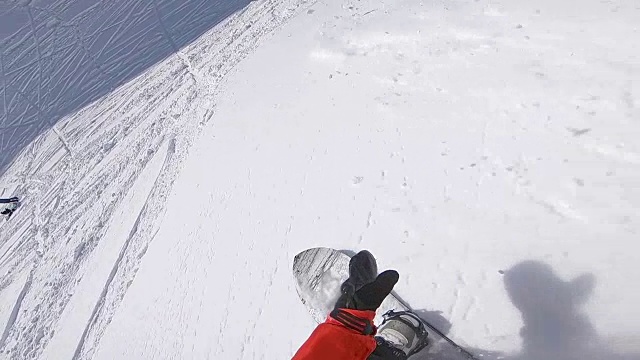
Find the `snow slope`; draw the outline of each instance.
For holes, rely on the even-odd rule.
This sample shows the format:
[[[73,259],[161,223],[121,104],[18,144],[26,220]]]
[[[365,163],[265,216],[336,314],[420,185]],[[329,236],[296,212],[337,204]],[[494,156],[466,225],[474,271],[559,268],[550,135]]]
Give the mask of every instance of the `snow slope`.
[[[194,137],[211,118],[219,91],[220,80],[267,35],[294,14],[302,2],[274,2],[265,1],[247,8],[235,14],[200,39],[107,96],[58,122],[53,130],[40,135],[16,159],[0,180],[1,197],[10,193],[21,196],[23,205],[11,220],[0,227],[0,253],[3,333],[0,344],[4,356],[11,358],[89,358],[95,349],[95,338],[101,336],[132,280],[166,210],[166,199]]]
[[[37,138],[0,180],[8,193],[20,183],[27,200],[15,218],[1,226],[2,319],[6,324],[0,344],[6,358],[178,358],[271,359],[289,358],[315,326],[295,293],[290,266],[295,253],[319,245],[351,250],[366,248],[378,256],[380,268],[395,268],[402,274],[396,292],[455,339],[486,359],[640,359],[639,269],[637,261],[640,203],[639,49],[637,45],[640,7],[635,1],[583,1],[578,7],[567,2],[405,1],[389,2],[365,0],[349,2],[256,2],[192,44],[99,101],[60,122],[69,151],[50,132]],[[219,41],[243,29],[226,48]],[[90,128],[82,119],[96,119]]]
[[[117,1],[95,0],[72,1],[66,0],[24,0],[20,1],[2,1],[0,7],[0,170],[4,169],[23,148],[29,145],[37,136],[55,125],[58,120],[102,97],[188,44],[231,14],[246,6],[250,0],[215,1],[195,0],[171,1],[163,0],[145,1],[123,0]]]

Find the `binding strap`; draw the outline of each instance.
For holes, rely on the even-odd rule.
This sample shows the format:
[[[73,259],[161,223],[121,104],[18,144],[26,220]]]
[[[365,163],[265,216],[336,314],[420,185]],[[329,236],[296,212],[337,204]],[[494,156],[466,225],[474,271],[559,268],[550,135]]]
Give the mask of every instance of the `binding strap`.
[[[335,309],[330,313],[330,317],[337,321],[347,328],[363,335],[374,335],[376,331],[375,327],[371,321],[367,319],[363,319],[356,316],[342,309]]]
[[[390,310],[383,314],[383,320],[382,324],[386,323],[393,316],[395,320],[400,321],[410,328],[415,329],[417,326],[417,331],[419,335],[429,336],[425,328],[422,319],[412,312],[410,311],[398,311]],[[413,324],[407,320],[401,317],[401,315],[406,315],[411,317],[417,321],[418,325]]]

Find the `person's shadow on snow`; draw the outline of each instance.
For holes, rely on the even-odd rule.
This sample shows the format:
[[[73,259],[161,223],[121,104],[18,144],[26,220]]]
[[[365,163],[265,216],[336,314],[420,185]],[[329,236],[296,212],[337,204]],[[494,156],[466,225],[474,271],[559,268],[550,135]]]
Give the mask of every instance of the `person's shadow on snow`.
[[[522,314],[524,325],[520,332],[522,339],[522,352],[516,359],[586,359],[597,350],[597,336],[593,327],[586,316],[580,311],[580,307],[587,301],[594,287],[595,280],[592,274],[585,274],[567,282],[556,276],[549,265],[534,261],[526,261],[518,264],[505,272],[504,281],[507,292],[511,301]]]
[[[611,360],[640,360],[640,354],[617,354],[608,350],[605,344],[600,340],[588,318],[581,310],[581,306],[586,303],[594,288],[595,279],[592,274],[582,275],[570,281],[565,281],[557,276],[549,265],[536,261],[524,261],[505,271],[504,282],[509,297],[514,306],[521,312],[524,325],[521,329],[522,349],[518,354],[511,355],[475,349],[469,349],[478,359],[495,360]],[[448,351],[437,354],[438,360],[451,359],[466,359],[462,354]],[[451,323],[444,324],[440,318],[441,328],[434,324],[436,328],[446,334]],[[415,354],[415,360],[433,359],[433,355],[425,354]],[[429,312],[421,314],[429,321]]]

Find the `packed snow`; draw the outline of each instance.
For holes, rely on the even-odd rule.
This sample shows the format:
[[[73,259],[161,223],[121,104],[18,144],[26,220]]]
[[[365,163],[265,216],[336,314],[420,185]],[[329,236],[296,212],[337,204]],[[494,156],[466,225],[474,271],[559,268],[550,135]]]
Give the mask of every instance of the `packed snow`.
[[[640,5],[636,0],[537,1],[342,1],[268,0],[228,2],[185,1],[123,2],[98,1],[84,9],[69,0],[0,3],[0,14],[22,14],[24,23],[15,34],[0,24],[2,75],[0,197],[19,196],[23,202],[10,220],[0,222],[0,357],[10,359],[289,359],[316,326],[296,293],[291,267],[295,254],[316,245],[351,251],[367,249],[377,256],[380,270],[392,267],[401,273],[396,294],[454,340],[482,359],[640,359],[640,268],[637,263],[640,226]]]

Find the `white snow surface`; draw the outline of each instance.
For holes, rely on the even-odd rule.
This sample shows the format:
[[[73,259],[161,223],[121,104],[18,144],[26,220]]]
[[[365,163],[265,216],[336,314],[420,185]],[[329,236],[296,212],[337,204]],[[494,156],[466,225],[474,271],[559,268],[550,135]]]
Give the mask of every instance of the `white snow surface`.
[[[482,359],[640,359],[640,267],[638,263],[640,216],[640,4],[635,0],[536,1],[348,1],[260,0],[254,2],[130,80],[66,116],[25,146],[0,177],[0,197],[20,196],[23,204],[9,221],[0,223],[0,357],[8,359],[290,359],[316,325],[296,294],[291,268],[294,255],[308,247],[322,246],[355,251],[368,248],[378,259],[380,269],[398,269],[397,295]],[[49,69],[44,67],[28,81],[39,82]],[[2,137],[13,136],[5,130],[10,111],[5,112]],[[14,6],[35,7],[29,0]]]

